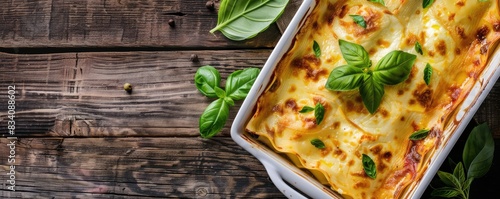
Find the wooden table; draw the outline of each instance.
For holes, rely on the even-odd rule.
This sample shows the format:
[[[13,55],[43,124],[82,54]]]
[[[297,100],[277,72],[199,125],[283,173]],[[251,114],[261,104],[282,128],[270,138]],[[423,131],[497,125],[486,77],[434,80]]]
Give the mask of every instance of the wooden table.
[[[0,198],[162,198],[171,197],[194,198],[215,198],[238,197],[278,198],[283,196],[270,180],[263,166],[252,156],[231,140],[229,129],[241,102],[231,109],[230,118],[222,132],[212,139],[201,139],[198,129],[198,118],[211,100],[201,95],[194,86],[193,76],[200,66],[211,65],[220,70],[224,80],[232,71],[253,66],[262,67],[281,35],[280,29],[286,26],[285,18],[293,14],[292,6],[287,11],[283,19],[255,38],[241,42],[229,41],[221,33],[209,34],[209,30],[216,25],[217,13],[206,8],[203,0],[45,0],[29,1],[14,0],[0,2],[0,125],[3,136],[0,140]],[[8,190],[9,155],[7,127],[7,90],[12,84],[16,90],[15,122],[16,127],[15,164],[15,192]],[[500,138],[500,82],[498,82],[474,118],[477,122],[488,122],[496,139]],[[498,169],[494,168],[485,179],[493,192],[498,181],[490,180],[500,176]],[[130,95],[122,89],[126,81],[135,87]],[[191,54],[199,56],[199,62],[190,61]],[[169,19],[175,21],[175,27],[168,26]],[[294,0],[290,5],[296,5],[302,1]],[[497,139],[497,155],[500,152]],[[494,167],[499,164],[497,157]]]

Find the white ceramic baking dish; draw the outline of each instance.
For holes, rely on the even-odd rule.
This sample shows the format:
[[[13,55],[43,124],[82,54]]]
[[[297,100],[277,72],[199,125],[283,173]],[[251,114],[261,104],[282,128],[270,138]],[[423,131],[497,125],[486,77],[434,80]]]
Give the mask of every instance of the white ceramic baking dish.
[[[254,108],[259,97],[271,81],[274,70],[281,58],[291,46],[296,33],[298,32],[302,24],[315,6],[316,2],[313,0],[304,0],[279,42],[266,63],[251,90],[242,105],[232,125],[231,132],[232,139],[238,144],[257,158],[265,167],[272,181],[285,196],[289,198],[342,198],[340,195],[318,181],[311,175],[297,167],[286,158],[277,153],[255,138],[256,137],[244,131],[245,127],[250,118],[253,114]],[[445,159],[483,101],[499,77],[500,75],[500,48],[497,48],[489,63],[468,95],[452,116],[453,122],[449,122],[445,128],[445,132],[454,132],[452,133],[443,133],[451,136],[443,138],[443,142],[432,154],[427,169],[422,178],[409,185],[408,189],[402,194],[401,198],[420,198]]]

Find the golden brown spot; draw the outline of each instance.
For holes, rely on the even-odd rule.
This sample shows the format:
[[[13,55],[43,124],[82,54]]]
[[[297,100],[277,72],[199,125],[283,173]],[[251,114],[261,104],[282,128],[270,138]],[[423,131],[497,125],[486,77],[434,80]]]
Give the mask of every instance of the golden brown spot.
[[[462,88],[461,90],[461,88],[456,86],[451,86],[449,90],[450,96],[453,102],[455,102],[460,96]]]
[[[354,186],[355,189],[363,188],[367,188],[371,185],[367,182],[363,181],[364,182],[357,182]]]
[[[448,18],[449,21],[453,21],[455,16],[455,13],[453,13],[449,15]]]
[[[370,135],[366,134],[365,134],[361,136],[360,140],[361,142],[366,141],[376,141],[377,139],[377,137],[375,136]]]
[[[312,25],[312,29],[317,31],[318,29],[319,31],[319,25],[317,21],[314,21]]]
[[[398,90],[397,94],[399,95],[403,95],[404,94],[404,90]]]
[[[459,26],[458,25],[455,29],[457,33],[460,37],[460,38],[464,39],[468,38],[467,37],[465,34],[464,28]]]
[[[330,58],[329,57],[326,61],[326,63],[332,63],[334,61]]]
[[[321,155],[324,157],[329,154],[332,150],[332,148],[331,147],[327,147],[323,149],[321,149]]]
[[[418,8],[415,13],[417,15],[419,15],[421,12]]]
[[[334,122],[333,124],[333,128],[336,129],[338,129],[340,126],[340,122]]]
[[[382,147],[381,145],[377,145],[371,148],[370,147],[370,151],[374,154],[377,155],[382,151]]]
[[[405,82],[407,83],[411,83],[412,79],[415,77],[418,72],[418,68],[416,67],[412,67],[411,71],[410,72],[409,76]]]
[[[275,105],[272,109],[272,112],[275,112],[279,114],[279,115],[283,115],[284,113],[284,112],[283,108],[281,104],[279,104]]]
[[[381,161],[379,161],[377,165],[377,168],[376,169],[381,172],[383,172],[387,166]]]
[[[348,11],[348,9],[347,5],[341,5],[343,6],[339,9],[341,10],[337,10],[337,13],[336,13],[340,18],[344,18]]]
[[[414,121],[413,120],[411,124],[414,131],[420,130],[420,126],[419,128],[418,124],[414,123],[416,122]]]
[[[415,35],[414,34],[410,33],[406,39],[406,43],[409,47],[410,46],[416,45],[414,44],[418,41],[418,37]]]
[[[446,44],[444,40],[439,40],[437,44],[436,43],[435,47],[437,51],[441,56],[445,56],[446,54],[446,48],[447,50]]]
[[[476,66],[480,66],[481,62],[480,60],[476,60],[472,62],[474,63],[473,64]]]
[[[435,54],[434,51],[428,51],[429,56],[434,57]]]
[[[334,154],[338,156],[343,154],[344,152],[339,148],[337,146],[334,152]]]
[[[456,5],[461,7],[465,5],[465,2],[463,1],[458,1],[456,4]]]
[[[286,107],[292,109],[294,111],[298,111],[298,108],[296,103],[294,99],[288,99],[285,103]]]
[[[387,160],[385,161],[390,161],[390,160],[392,157],[392,153],[388,151],[389,152],[385,152],[383,155],[383,159]]]
[[[383,47],[387,48],[388,47],[390,46],[390,42],[386,41],[382,39],[378,39],[380,40],[377,40],[377,45]]]
[[[455,49],[455,54],[458,55],[462,54],[461,53],[461,50],[458,48]]]
[[[423,84],[421,84],[413,93],[413,95],[417,100],[420,105],[427,108],[431,103],[432,101],[432,90],[428,88],[423,89],[421,88]]]
[[[475,71],[472,71],[468,73],[468,76],[474,79],[475,79],[479,76],[478,75]]]
[[[389,10],[385,10],[382,12],[389,15],[393,15],[392,12],[389,11]]]
[[[484,43],[484,45],[482,45],[480,49],[480,53],[484,55],[485,54],[488,52],[489,42],[485,42],[487,43]]]
[[[360,103],[353,102],[352,100],[348,100],[346,103],[346,111],[349,112],[355,112],[359,113],[363,112],[364,108],[364,106]]]
[[[487,38],[486,37],[486,36],[489,32],[490,31],[488,27],[486,25],[477,30],[476,37],[476,38],[478,41],[482,41]]]
[[[316,123],[316,119],[314,118],[305,118],[304,120],[305,124],[305,128],[307,129],[311,129],[317,126]]]
[[[403,115],[400,119],[400,121],[405,121],[405,117]]]
[[[266,132],[270,137],[274,137],[275,133],[273,129],[272,129],[266,124],[265,123],[265,128]]]
[[[315,69],[317,68],[313,68],[313,66],[320,66],[321,63],[319,58],[318,58],[313,55],[306,55],[302,58],[297,58],[293,60],[291,64],[292,66],[306,71],[306,78],[316,82],[317,81],[318,81],[321,76],[325,76],[329,74],[328,73],[325,69],[321,68]]]
[[[295,85],[291,85],[290,90],[289,88],[289,93],[292,93],[296,91],[296,86]]]
[[[381,108],[377,111],[380,113],[381,113],[384,118],[387,118],[389,116],[389,112],[386,110],[382,108]]]
[[[493,23],[493,30],[496,32],[500,32],[500,21],[498,22]]]
[[[420,44],[423,44],[425,43],[426,35],[426,34],[423,30],[421,33],[420,31],[419,39],[421,40],[418,40],[422,43]]]
[[[410,105],[412,105],[416,103],[417,102],[413,99],[410,99],[409,102]]]
[[[369,55],[374,55],[377,51],[377,49],[376,48],[372,48],[368,51]]]
[[[354,165],[354,161],[352,160],[351,159],[348,163],[349,168],[350,167]]]
[[[362,99],[360,95],[355,97],[355,102],[360,103],[362,103]]]

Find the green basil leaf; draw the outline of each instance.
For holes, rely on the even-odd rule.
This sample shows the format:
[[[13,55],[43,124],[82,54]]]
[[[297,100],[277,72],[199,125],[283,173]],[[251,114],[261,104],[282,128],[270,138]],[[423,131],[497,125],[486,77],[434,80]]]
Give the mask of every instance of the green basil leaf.
[[[401,51],[392,51],[383,57],[377,64],[373,73],[374,79],[378,82],[388,85],[393,85],[398,84],[406,80],[410,73],[414,63],[416,59],[416,55],[411,54]]]
[[[234,100],[239,100],[244,99],[247,95],[252,86],[256,79],[260,71],[260,69],[256,68],[246,68],[248,69],[240,70],[236,71],[229,75],[229,76],[226,82],[226,95]]]
[[[425,68],[424,71],[424,75],[423,77],[426,84],[427,85],[431,84],[430,83],[431,77],[432,76],[433,70],[432,66],[428,63],[427,63]]]
[[[305,113],[310,112],[314,110],[314,108],[309,106],[305,106],[298,112],[301,113]]]
[[[420,54],[423,55],[423,51],[421,46],[419,42],[417,41],[415,44],[415,51]]]
[[[316,120],[316,125],[319,125],[322,121],[323,120],[325,111],[324,108],[321,103],[317,103],[314,110],[315,111],[314,113]]]
[[[320,140],[318,139],[314,139],[309,142],[314,146],[319,149],[323,149],[325,148],[325,144]]]
[[[343,40],[340,39],[339,42],[340,49],[343,56],[343,57],[349,65],[354,66],[360,68],[368,68],[371,66],[371,62],[369,58],[368,53],[364,48],[363,46]]]
[[[422,5],[424,9],[429,7],[433,4],[434,0],[423,0],[423,4]]]
[[[465,167],[467,171],[467,178],[478,178],[483,176],[487,173],[491,166],[493,160],[494,146],[494,142],[490,131],[488,126],[484,123],[477,126],[472,130],[466,142],[462,156]]]
[[[200,92],[204,95],[208,97],[213,97],[213,98],[217,97],[216,93],[214,89],[219,86],[221,79],[221,77],[218,71],[213,67],[208,65],[206,66],[199,67],[196,73],[194,78],[195,80],[195,85]]]
[[[276,21],[283,12],[289,0],[222,0],[219,8],[217,26],[209,31],[213,33],[218,30],[222,32],[226,37],[232,40],[239,41],[251,38],[268,28],[274,21]]]
[[[457,189],[450,187],[444,187],[435,189],[431,192],[431,196],[438,197],[452,198],[457,196],[460,195],[459,189],[458,191]]]
[[[463,187],[464,190],[468,190],[469,189],[471,184],[474,179],[475,178],[468,178],[464,183],[462,187]]]
[[[209,138],[215,135],[221,131],[225,124],[228,118],[229,114],[229,106],[224,99],[219,98],[210,104],[205,110],[201,116],[199,120],[199,127],[200,133],[203,138]]]
[[[355,67],[347,65],[342,66],[334,68],[328,78],[325,86],[328,90],[339,91],[345,91],[352,90],[357,88],[361,85],[363,81],[364,73],[362,69]]]
[[[366,29],[367,25],[366,27],[366,22],[364,18],[362,17],[364,16],[356,15],[349,15],[353,20],[355,23],[362,27]]]
[[[364,154],[362,154],[362,162],[365,173],[371,178],[374,179],[376,178],[377,171],[376,173],[376,166],[374,162],[368,155]]]
[[[412,134],[409,138],[411,140],[420,140],[424,139],[428,136],[429,130],[425,129],[421,129],[423,130],[419,130],[413,133]]]
[[[321,55],[321,50],[319,45],[315,40],[313,43],[313,50],[316,57],[319,58]]]
[[[453,175],[451,173],[440,171],[437,172],[438,176],[442,182],[449,186],[455,187],[457,188],[461,188],[461,184],[457,178]]]
[[[380,105],[382,98],[384,94],[384,88],[383,84],[379,83],[380,82],[375,81],[372,75],[365,75],[364,81],[359,90],[364,104],[365,106],[371,114],[375,113],[376,111]]]
[[[384,0],[368,0],[371,2],[379,3],[385,6],[385,4]]]
[[[225,98],[226,96],[226,92],[222,89],[218,87],[215,87],[214,90],[216,94],[217,97],[220,98]]]
[[[235,104],[233,99],[229,97],[224,97],[226,98],[223,98],[226,103],[231,107],[231,106],[235,106],[233,105]]]
[[[457,179],[458,179],[458,180],[462,186],[462,188],[466,180],[465,176],[465,172],[462,162],[459,162],[455,167],[453,172],[453,176]]]

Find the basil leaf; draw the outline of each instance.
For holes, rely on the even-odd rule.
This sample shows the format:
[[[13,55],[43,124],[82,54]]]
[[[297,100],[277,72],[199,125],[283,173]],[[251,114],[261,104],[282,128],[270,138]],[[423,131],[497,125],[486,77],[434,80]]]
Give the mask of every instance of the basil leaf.
[[[444,187],[435,189],[431,192],[431,196],[440,197],[450,198],[455,197],[459,195],[460,195],[459,189],[458,191],[457,189],[450,187]]]
[[[478,178],[483,176],[487,173],[491,166],[493,160],[494,146],[494,142],[488,126],[484,123],[475,127],[470,134],[466,142],[462,156],[465,167],[467,171],[467,178]]]
[[[323,149],[325,148],[325,144],[320,140],[318,139],[314,139],[309,142],[314,146],[319,149]]]
[[[328,90],[339,91],[345,91],[352,90],[357,88],[361,85],[363,81],[364,73],[362,69],[353,66],[345,65],[346,66],[341,66],[334,69],[333,69],[328,78],[325,86]]]
[[[256,68],[246,68],[248,69],[240,70],[236,71],[229,75],[229,76],[226,82],[226,95],[234,100],[239,100],[244,99],[247,95],[252,86],[256,79],[260,71],[260,69]]]
[[[406,80],[410,73],[414,63],[416,59],[416,55],[411,54],[401,51],[392,51],[383,57],[377,64],[373,73],[373,76],[376,81],[388,85],[393,85],[398,84]]]
[[[460,188],[461,187],[461,183],[459,182],[457,178],[450,173],[441,171],[439,171],[437,172],[438,176],[442,182],[449,186]]]
[[[365,106],[371,114],[375,113],[379,106],[380,106],[381,100],[384,94],[384,85],[376,81],[375,80],[372,75],[365,75],[365,78],[363,83],[360,87],[360,92],[363,102]]]
[[[319,45],[315,40],[313,43],[313,50],[316,57],[319,58],[321,55],[321,50]]]
[[[305,106],[298,112],[301,113],[305,113],[313,111],[315,109],[313,107]]]
[[[433,4],[434,0],[423,0],[423,4],[422,5],[424,9],[429,7],[429,6]]]
[[[464,191],[465,190],[469,189],[471,184],[474,179],[475,178],[468,178],[464,183],[462,187],[463,187]]]
[[[209,138],[215,135],[221,131],[225,124],[228,118],[229,112],[229,105],[223,99],[219,98],[210,104],[205,110],[201,116],[199,120],[199,127],[200,133],[203,138]]]
[[[431,84],[430,83],[431,77],[432,76],[433,70],[432,66],[428,63],[427,63],[425,68],[424,71],[424,75],[423,77],[426,84],[427,85]]]
[[[462,188],[465,182],[466,181],[464,168],[462,162],[459,162],[455,167],[453,172],[453,176],[460,182],[461,186]]]
[[[218,30],[222,32],[229,39],[238,41],[251,38],[268,28],[283,12],[289,0],[259,0],[261,1],[253,0],[222,0],[219,8],[217,26],[209,31],[213,33]]]
[[[218,87],[215,87],[214,90],[216,94],[217,97],[220,98],[225,98],[226,96],[226,92],[222,89]]]
[[[343,40],[340,39],[339,42],[340,49],[343,56],[343,57],[349,65],[354,66],[360,68],[368,68],[371,66],[371,62],[369,58],[368,53],[364,48],[363,46]]]
[[[385,6],[385,4],[384,0],[368,0],[371,2],[379,3]]]
[[[350,15],[348,16],[352,17],[353,21],[360,26],[366,29],[366,22],[363,17],[364,16],[356,15]]]
[[[362,162],[365,173],[371,178],[374,179],[376,178],[376,166],[374,162],[368,155],[364,154],[362,154]]]
[[[423,129],[421,130],[419,130],[413,133],[409,138],[411,140],[421,140],[427,137],[429,132],[429,130]]]
[[[419,42],[417,41],[415,44],[415,51],[420,54],[423,55],[422,47],[421,46]]]
[[[219,86],[221,79],[221,77],[218,71],[213,67],[208,65],[206,66],[199,67],[196,73],[194,78],[195,80],[195,85],[200,92],[204,95],[208,97],[213,97],[213,98],[217,97],[216,93],[214,89]]]
[[[234,106],[234,100],[232,98],[228,97],[225,97],[223,98],[226,103],[231,107],[232,106]]]
[[[322,121],[323,120],[325,111],[324,108],[321,103],[317,103],[314,110],[315,111],[314,113],[316,120],[316,125],[319,125]]]

